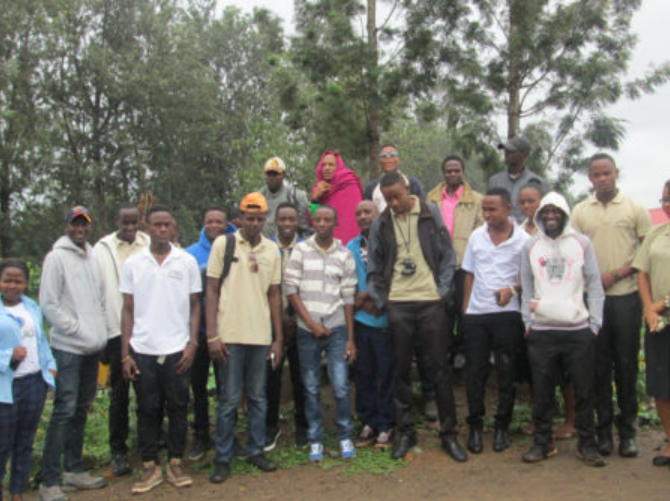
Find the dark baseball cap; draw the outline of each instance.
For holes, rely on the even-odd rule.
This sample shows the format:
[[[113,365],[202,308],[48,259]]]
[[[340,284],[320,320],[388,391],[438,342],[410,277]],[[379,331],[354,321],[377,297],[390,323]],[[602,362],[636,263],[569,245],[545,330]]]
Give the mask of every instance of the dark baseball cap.
[[[505,143],[501,143],[498,145],[498,149],[503,149],[508,152],[512,153],[517,152],[522,152],[529,153],[532,147],[530,142],[525,138],[521,136],[518,136],[511,138]]]
[[[76,205],[69,209],[65,217],[65,223],[72,223],[75,219],[79,217],[83,217],[88,223],[92,223],[92,218],[89,210],[85,207],[81,205]]]

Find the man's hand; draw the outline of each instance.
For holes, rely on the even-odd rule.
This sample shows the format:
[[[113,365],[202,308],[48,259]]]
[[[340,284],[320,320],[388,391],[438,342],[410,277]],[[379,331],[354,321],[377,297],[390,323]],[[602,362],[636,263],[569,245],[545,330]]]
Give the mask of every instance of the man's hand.
[[[17,362],[21,362],[26,358],[27,354],[27,350],[25,346],[19,345],[14,348],[13,353],[11,359]]]
[[[345,349],[345,360],[346,360],[348,364],[352,364],[356,359],[357,355],[357,352],[355,344],[353,340],[348,340]]]
[[[183,374],[189,370],[194,362],[195,356],[197,349],[197,345],[189,342],[183,351],[182,356],[175,366],[176,371],[179,375]]]
[[[326,327],[322,324],[318,324],[313,322],[309,327],[310,332],[317,338],[320,338],[325,336],[329,336],[332,334],[332,330]]]
[[[132,357],[126,356],[122,364],[124,378],[128,381],[136,381],[137,377],[140,373],[136,363]]]
[[[537,309],[539,302],[540,301],[536,299],[532,299],[530,300],[529,301],[529,307],[530,311],[534,313]]]
[[[615,284],[616,280],[614,276],[613,276],[611,272],[605,272],[601,274],[601,280],[603,288],[605,291],[609,289]]]
[[[275,341],[271,346],[266,359],[271,360],[272,364],[272,369],[276,371],[282,362],[283,353],[283,349],[282,344]]]
[[[501,289],[494,291],[493,295],[496,297],[496,303],[499,307],[503,307],[507,305],[510,301],[513,295],[510,287],[506,287]]]
[[[54,378],[55,380],[57,377],[57,371],[53,369],[49,369],[49,371]]]
[[[665,305],[664,301],[658,301],[653,303],[644,309],[644,321],[648,324],[650,332],[656,332],[658,328],[659,318],[659,314],[665,309]]]
[[[209,356],[211,360],[220,365],[226,364],[229,351],[224,343],[217,335],[216,338],[208,338],[207,343]]]

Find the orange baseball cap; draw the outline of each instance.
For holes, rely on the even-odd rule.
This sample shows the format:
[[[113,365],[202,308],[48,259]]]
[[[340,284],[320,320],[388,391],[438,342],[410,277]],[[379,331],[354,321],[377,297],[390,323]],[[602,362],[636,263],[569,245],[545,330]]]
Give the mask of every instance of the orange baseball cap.
[[[240,204],[240,211],[248,213],[266,213],[268,209],[266,198],[259,192],[253,192],[246,195],[242,200]]]

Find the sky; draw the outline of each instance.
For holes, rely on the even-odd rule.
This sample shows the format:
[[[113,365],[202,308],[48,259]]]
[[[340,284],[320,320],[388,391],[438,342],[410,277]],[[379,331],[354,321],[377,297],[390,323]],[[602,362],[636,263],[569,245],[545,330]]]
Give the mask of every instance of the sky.
[[[663,185],[670,177],[670,84],[665,84],[654,93],[633,101],[623,100],[609,110],[612,115],[626,121],[626,136],[619,151],[612,153],[620,170],[619,186],[622,191],[648,208],[658,207]],[[670,58],[670,31],[667,21],[670,17],[670,0],[643,0],[642,6],[633,19],[633,30],[639,38],[629,70],[629,78],[644,74],[650,63],[660,63]],[[219,0],[219,7],[234,5],[249,13],[254,7],[264,7],[275,12],[283,21],[286,32],[292,32],[293,10],[293,0]],[[576,191],[582,192],[588,190],[589,184],[585,176],[579,175],[575,182]],[[669,142],[667,151],[663,146],[665,141]]]

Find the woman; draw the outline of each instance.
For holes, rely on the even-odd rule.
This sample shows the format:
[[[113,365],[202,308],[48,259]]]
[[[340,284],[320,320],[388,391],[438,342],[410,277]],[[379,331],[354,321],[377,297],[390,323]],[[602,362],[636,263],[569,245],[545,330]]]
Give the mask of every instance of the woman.
[[[638,289],[644,308],[644,317],[647,327],[644,341],[646,368],[646,378],[647,394],[655,398],[656,408],[667,438],[670,439],[670,223],[667,222],[655,228],[647,235],[632,264],[633,268],[638,270]],[[653,466],[670,466],[670,443],[666,442],[661,454],[653,458]],[[663,212],[670,217],[670,180],[665,183],[661,201]]]
[[[20,501],[27,486],[32,460],[33,443],[45,400],[48,386],[53,388],[55,384],[56,365],[44,331],[41,311],[37,303],[24,295],[28,284],[29,270],[23,260],[8,258],[0,261],[0,426],[2,432],[0,439],[0,485],[4,477],[7,461],[11,454],[11,478],[9,486],[12,501]]]
[[[519,190],[518,204],[521,211],[525,217],[525,220],[521,223],[521,227],[530,235],[532,236],[536,234],[538,230],[534,221],[534,216],[540,204],[542,197],[539,185],[527,184]]]
[[[330,205],[336,210],[338,217],[338,224],[334,232],[334,237],[340,239],[344,246],[360,232],[356,222],[355,208],[362,199],[362,188],[358,176],[351,170],[346,168],[340,155],[333,151],[325,151],[322,156],[317,166],[316,173],[317,180],[312,190],[310,211],[316,205]]]

